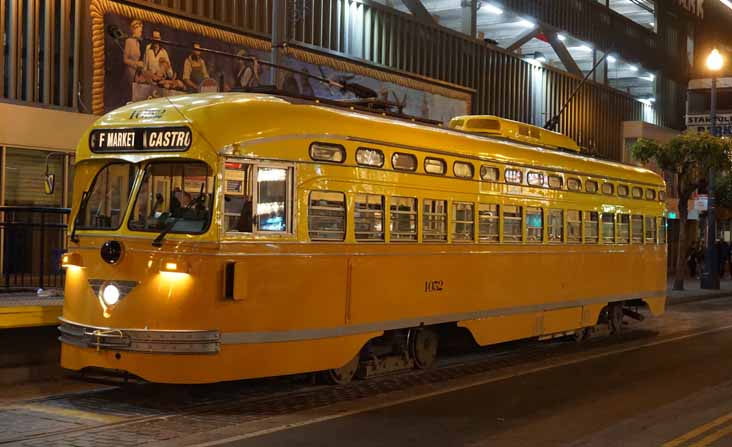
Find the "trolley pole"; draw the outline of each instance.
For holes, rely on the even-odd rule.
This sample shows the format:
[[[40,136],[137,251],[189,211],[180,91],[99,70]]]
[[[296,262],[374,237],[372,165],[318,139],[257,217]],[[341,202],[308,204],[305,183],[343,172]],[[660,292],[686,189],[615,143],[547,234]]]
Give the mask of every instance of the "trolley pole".
[[[285,41],[284,37],[286,32],[286,27],[285,20],[287,13],[287,5],[286,0],[273,0],[272,5],[272,24],[271,57],[271,63],[274,65],[270,67],[270,83],[277,88],[278,84],[278,72],[276,65],[280,65],[280,55],[281,49]]]
[[[707,188],[708,190],[707,229],[705,261],[705,270],[701,277],[700,287],[703,289],[720,289],[718,256],[716,244],[716,221],[714,183],[714,168],[712,167],[708,171]],[[716,120],[716,106],[717,98],[716,85],[717,81],[716,77],[712,77],[711,90],[710,125],[712,135],[717,137]]]

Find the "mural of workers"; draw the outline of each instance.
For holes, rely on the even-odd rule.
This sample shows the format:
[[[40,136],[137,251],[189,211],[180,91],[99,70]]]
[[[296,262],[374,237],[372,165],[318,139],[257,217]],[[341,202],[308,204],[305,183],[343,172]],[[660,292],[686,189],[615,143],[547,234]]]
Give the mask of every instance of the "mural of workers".
[[[130,25],[130,35],[126,38],[124,46],[124,62],[126,66],[126,80],[131,84],[135,80],[137,73],[141,71],[144,67],[144,63],[142,59],[142,43],[140,39],[142,38],[143,26],[142,20],[134,19]]]
[[[261,67],[256,60],[253,61],[240,59],[236,59],[233,65],[234,77],[234,88],[244,89],[259,86],[260,82]],[[249,56],[245,49],[241,49],[235,54],[239,57],[245,57]]]
[[[200,47],[201,49],[200,43],[194,41],[193,46],[193,52],[185,59],[182,79],[184,84],[189,90],[197,92],[200,91],[200,88],[203,81],[209,78],[206,62],[201,54]]]

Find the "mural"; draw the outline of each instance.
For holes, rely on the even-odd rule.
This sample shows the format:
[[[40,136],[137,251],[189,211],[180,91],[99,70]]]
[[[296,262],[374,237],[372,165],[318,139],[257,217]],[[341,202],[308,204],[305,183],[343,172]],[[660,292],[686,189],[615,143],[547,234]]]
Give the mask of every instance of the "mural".
[[[93,28],[93,40],[103,41],[103,61],[95,59],[95,63],[103,64],[103,89],[94,89],[94,108],[96,113],[108,111],[132,101],[197,92],[228,91],[238,88],[249,88],[269,84],[270,68],[255,61],[246,61],[199,50],[203,48],[244,56],[250,56],[266,61],[270,58],[269,42],[262,40],[210,28],[206,26],[104,0],[92,1],[93,14],[96,7],[101,19]],[[334,81],[361,85],[375,91],[380,98],[403,106],[403,113],[446,123],[452,116],[470,113],[471,91],[385,72],[341,60],[290,48],[282,59],[282,65]],[[331,99],[358,99],[354,94],[302,74],[280,71],[280,88],[292,93]],[[178,43],[189,48],[174,47],[147,41],[152,38]],[[110,25],[121,31],[116,38],[108,33]]]

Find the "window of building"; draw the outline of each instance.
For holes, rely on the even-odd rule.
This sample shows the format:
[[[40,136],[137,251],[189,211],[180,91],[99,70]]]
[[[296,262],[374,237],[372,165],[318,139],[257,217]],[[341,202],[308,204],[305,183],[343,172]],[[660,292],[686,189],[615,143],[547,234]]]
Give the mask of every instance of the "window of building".
[[[320,161],[327,161],[339,163],[343,163],[346,158],[346,154],[345,149],[342,145],[316,142],[310,145],[310,155],[313,160]]]
[[[632,215],[631,218],[631,235],[632,243],[639,244],[643,243],[643,217],[639,215]]]
[[[585,188],[586,192],[591,193],[596,193],[598,189],[598,184],[596,181],[588,180],[585,183]]]
[[[19,206],[64,207],[68,199],[64,197],[64,178],[65,156],[60,152],[50,152],[30,149],[6,148],[5,183],[5,205]],[[53,194],[45,194],[43,180],[46,164],[49,172],[55,175],[55,186]],[[110,175],[112,179],[116,176],[115,172],[120,172],[118,168],[110,168],[105,172],[97,175]],[[126,189],[126,180],[123,178],[119,197],[130,191]],[[120,201],[126,206],[128,197],[124,197]],[[115,183],[108,188],[115,188],[118,183]],[[128,177],[129,173],[123,173],[123,177]],[[87,212],[94,212],[88,208]]]
[[[656,191],[653,189],[646,189],[645,196],[647,200],[655,200],[656,198]]]
[[[557,209],[553,209],[548,211],[548,238],[549,242],[556,243],[560,243],[564,240],[563,236],[564,230],[563,214],[563,210]]]
[[[568,178],[567,181],[567,186],[570,191],[580,191],[582,186],[581,182],[579,179],[575,178]]]
[[[543,241],[543,212],[542,208],[534,207],[527,207],[526,212],[527,240],[537,242]]]
[[[482,241],[492,241],[496,242],[499,241],[499,205],[493,204],[479,204],[479,239]]]
[[[645,239],[646,243],[656,243],[656,218],[647,216],[645,218]]]
[[[627,197],[629,194],[629,189],[627,185],[618,185],[618,190],[617,188],[618,196],[623,197]]]
[[[602,193],[606,195],[613,195],[614,193],[614,185],[611,183],[603,183],[602,186]]]
[[[610,213],[603,213],[601,219],[602,217],[602,243],[613,243],[615,239],[615,215]]]
[[[578,210],[567,210],[567,241],[571,243],[582,243],[582,212]]]
[[[423,199],[423,241],[447,241],[447,202],[443,200]]]
[[[527,174],[527,182],[529,185],[536,186],[543,186],[544,184],[544,174],[542,173],[537,172],[533,171],[529,171]]]
[[[557,175],[549,175],[548,178],[548,184],[550,188],[555,189],[562,189],[563,187],[563,179],[561,176]]]
[[[472,164],[464,162],[455,162],[453,165],[453,171],[455,176],[461,178],[473,178],[474,174],[474,168]]]
[[[504,178],[507,183],[518,184],[522,183],[522,173],[519,169],[508,168],[504,170]]]
[[[474,206],[472,203],[462,202],[453,202],[453,241],[461,241],[474,240]]]
[[[355,194],[354,199],[354,214],[355,236],[356,240],[361,241],[384,241],[384,196],[380,195],[366,194]]]
[[[589,212],[584,212],[584,239],[586,243],[598,243],[598,228],[599,224],[598,217],[598,212],[591,211]]]
[[[481,166],[480,175],[482,180],[498,182],[499,178],[499,168],[495,167],[483,165]]]
[[[424,165],[425,172],[429,174],[442,175],[446,174],[446,162],[442,159],[427,157],[429,158],[425,158]]]
[[[392,166],[395,170],[408,171],[416,171],[417,167],[417,158],[413,154],[401,153],[397,152],[392,155]]]
[[[390,201],[390,235],[392,241],[417,241],[417,221],[418,203],[416,198],[400,197],[392,197]]]
[[[356,152],[356,160],[359,165],[377,167],[383,167],[384,163],[384,154],[381,150],[377,149],[367,148],[359,148]]]
[[[327,191],[312,191],[309,196],[308,221],[309,236],[311,240],[324,241],[343,241],[345,238],[346,226],[346,207],[345,194],[341,192]]]
[[[631,190],[631,194],[632,198],[637,199],[641,199],[642,197],[642,188],[638,187],[632,187]]]
[[[664,216],[661,219],[660,225],[658,229],[658,235],[659,243],[662,244],[666,244],[667,242],[667,220]]]
[[[503,205],[503,241],[518,242],[523,241],[522,224],[522,207],[510,205]]]
[[[617,223],[618,229],[618,242],[628,244],[626,243],[630,243],[630,215],[626,214],[618,214],[618,219]]]

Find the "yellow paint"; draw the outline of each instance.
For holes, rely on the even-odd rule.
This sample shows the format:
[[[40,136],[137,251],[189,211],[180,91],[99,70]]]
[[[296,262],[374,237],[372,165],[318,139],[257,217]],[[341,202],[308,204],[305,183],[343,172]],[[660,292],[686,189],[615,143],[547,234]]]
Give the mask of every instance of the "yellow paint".
[[[125,419],[121,417],[112,415],[106,415],[99,413],[67,408],[64,408],[49,406],[42,404],[25,404],[11,407],[12,408],[22,409],[56,416],[84,419],[105,423],[111,423],[118,422]]]
[[[717,418],[690,431],[681,436],[663,444],[662,447],[677,447],[686,442],[698,437],[716,427],[729,422],[732,421],[732,413],[730,413]]]
[[[91,154],[86,135],[78,146],[72,215],[76,214],[82,192],[88,189],[96,173],[109,161],[122,159],[138,164],[158,159],[184,158],[206,162],[215,174],[217,191],[211,227],[204,235],[167,234],[162,248],[150,245],[156,233],[130,231],[124,223],[118,231],[76,231],[82,242],[69,248],[83,258],[85,267],[67,272],[63,318],[79,324],[114,328],[144,328],[162,330],[210,330],[239,334],[334,330],[364,327],[358,334],[334,338],[306,338],[298,341],[226,345],[215,355],[165,355],[122,352],[118,360],[112,351],[98,351],[63,345],[61,365],[72,370],[90,366],[127,370],[155,382],[196,383],[293,373],[338,367],[349,361],[368,340],[382,333],[378,325],[435,320],[444,316],[488,312],[507,315],[455,322],[470,330],[480,345],[566,331],[595,324],[604,302],[583,306],[579,301],[665,290],[666,244],[549,244],[547,226],[543,228],[544,243],[479,242],[478,205],[474,206],[474,241],[433,243],[422,241],[423,214],[417,212],[418,240],[414,242],[391,241],[368,243],[355,241],[354,194],[376,194],[385,196],[384,228],[390,229],[389,204],[393,197],[447,200],[450,223],[454,202],[516,205],[526,207],[623,213],[655,216],[659,223],[665,207],[661,202],[478,181],[481,165],[507,167],[563,173],[565,179],[621,183],[663,190],[663,179],[645,169],[585,158],[550,150],[533,150],[530,146],[322,106],[291,104],[283,99],[259,94],[193,94],[132,104],[103,116],[95,127],[189,125],[193,131],[192,147],[185,153],[147,153]],[[238,161],[275,160],[294,169],[294,231],[285,235],[225,233],[222,228],[224,161],[233,158]],[[344,242],[309,242],[307,211],[311,190],[338,191],[346,193],[346,234]],[[137,281],[137,287],[106,311],[89,286],[88,279]],[[308,146],[313,142],[342,144],[347,154],[344,164],[311,161]],[[385,167],[364,169],[354,163],[359,146],[383,151]],[[113,267],[100,260],[99,247],[110,238],[123,242],[125,254]],[[392,156],[400,151],[418,157],[418,173],[404,173],[391,170]],[[442,177],[426,174],[422,165],[425,157],[443,158],[450,175]],[[477,177],[472,181],[453,178],[452,168],[455,161],[473,164]],[[165,108],[164,117],[139,122],[131,117],[133,109]],[[234,299],[225,298],[225,265],[235,262]],[[178,272],[165,271],[165,263],[176,263]],[[568,307],[544,311],[541,306],[558,307],[566,302]],[[182,265],[188,273],[178,273]]]
[[[49,326],[58,324],[58,319],[61,315],[62,311],[62,305],[35,306],[12,306],[0,307],[0,328],[13,328],[26,327]]]

